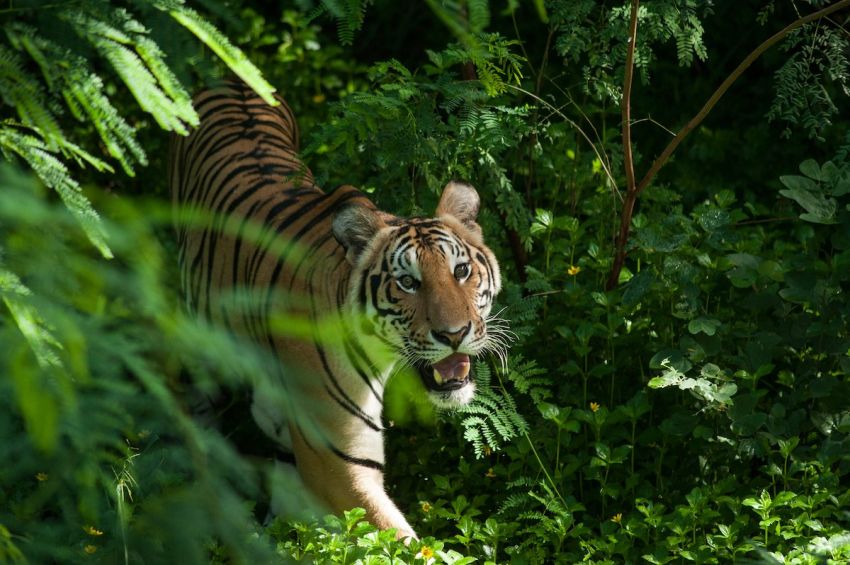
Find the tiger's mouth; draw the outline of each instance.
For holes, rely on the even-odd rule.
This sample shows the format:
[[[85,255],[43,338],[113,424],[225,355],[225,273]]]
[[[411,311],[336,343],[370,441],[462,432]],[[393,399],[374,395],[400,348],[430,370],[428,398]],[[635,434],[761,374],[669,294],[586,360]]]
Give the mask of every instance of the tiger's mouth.
[[[419,364],[417,369],[424,384],[429,390],[436,392],[448,392],[460,389],[471,383],[471,362],[468,354],[454,353],[433,364]]]

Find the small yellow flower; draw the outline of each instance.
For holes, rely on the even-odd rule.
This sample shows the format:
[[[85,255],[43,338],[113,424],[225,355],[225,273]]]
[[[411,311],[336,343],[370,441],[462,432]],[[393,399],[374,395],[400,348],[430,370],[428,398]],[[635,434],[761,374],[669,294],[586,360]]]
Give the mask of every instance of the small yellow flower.
[[[325,101],[326,98],[324,94],[320,93],[313,95],[312,97],[312,101],[316,104],[320,104]]]
[[[616,523],[617,524],[621,524],[622,518],[622,513],[616,513],[611,519],[611,521]]]
[[[103,531],[101,531],[90,525],[87,525],[83,527],[83,529],[87,534],[94,536],[99,536],[103,535]]]
[[[96,552],[98,548],[95,545],[89,544],[84,547],[84,549],[85,553],[90,554],[92,554]]]
[[[427,559],[425,560],[432,558],[434,554],[434,552],[432,548],[423,545],[420,550],[420,555],[421,553],[422,558]]]
[[[483,454],[486,456],[490,456],[492,452],[492,451],[489,445],[484,445],[483,448]]]
[[[421,503],[421,510],[426,513],[430,512],[432,508],[432,507],[429,502],[425,501]]]
[[[574,265],[570,265],[570,266],[567,271],[568,275],[571,276],[575,276],[581,271],[581,267]]]
[[[594,413],[598,411],[600,407],[600,404],[596,402],[590,402],[590,405],[589,405],[592,412],[594,412]]]
[[[496,475],[491,467],[490,467],[485,475],[485,476],[489,478],[493,478],[497,476]]]
[[[43,482],[49,479],[49,475],[43,472],[40,472],[35,475],[35,477],[39,482]]]

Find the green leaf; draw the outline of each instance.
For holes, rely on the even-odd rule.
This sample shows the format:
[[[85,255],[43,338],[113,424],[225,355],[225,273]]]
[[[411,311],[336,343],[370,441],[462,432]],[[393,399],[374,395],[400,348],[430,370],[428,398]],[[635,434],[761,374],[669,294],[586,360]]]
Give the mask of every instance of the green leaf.
[[[713,336],[722,324],[719,320],[702,316],[690,321],[688,325],[688,330],[690,333],[695,335],[699,333],[703,333],[709,336]]]
[[[788,188],[793,191],[813,192],[818,190],[818,183],[809,178],[796,175],[784,175],[779,177],[780,182]]]
[[[761,258],[745,253],[736,253],[727,255],[724,259],[734,267],[727,271],[726,275],[734,286],[740,288],[747,288],[753,285],[758,279],[758,269],[761,262]]]
[[[549,19],[544,0],[534,0],[534,4],[539,18],[544,24],[548,23]]]
[[[803,174],[812,179],[816,181],[822,181],[821,169],[818,164],[814,159],[808,159],[799,164],[799,169]]]
[[[44,384],[42,376],[36,367],[23,355],[24,349],[13,356],[9,367],[18,405],[22,413],[29,437],[37,448],[47,453],[51,452],[56,448],[58,437],[59,406],[55,397],[50,391],[44,390]]]
[[[783,267],[779,262],[772,260],[766,260],[761,262],[758,268],[758,273],[763,276],[771,280],[778,282],[782,282],[785,278],[785,273]]]
[[[278,103],[273,94],[275,90],[262,76],[261,72],[250,62],[241,50],[231,44],[227,38],[216,28],[192,9],[181,7],[170,9],[165,8],[172,17],[197,37],[224,61],[226,65],[268,103],[276,106]],[[163,3],[158,4],[163,10]]]
[[[634,276],[624,288],[622,301],[625,306],[632,307],[638,304],[651,288],[656,279],[654,274],[649,271],[644,271]]]
[[[29,300],[32,294],[14,273],[0,267],[0,295],[10,312],[18,328],[25,338],[33,352],[39,365],[43,368],[61,366],[61,362],[58,354],[62,347],[34,308],[30,305]]]
[[[542,402],[537,405],[537,407],[541,414],[545,419],[552,420],[557,420],[560,410],[556,405],[546,402]]]
[[[25,160],[46,185],[55,190],[78,221],[91,242],[105,258],[112,258],[112,253],[106,241],[107,237],[100,217],[83,194],[80,185],[71,178],[65,165],[52,154],[44,142],[30,135],[23,134],[12,128],[0,128],[0,148],[14,152]],[[67,142],[68,147],[76,147]]]
[[[779,179],[788,189],[780,190],[780,194],[797,202],[805,211],[799,218],[813,223],[830,224],[837,223],[836,217],[837,204],[834,199],[824,196],[815,182],[807,178],[798,176],[783,176]]]

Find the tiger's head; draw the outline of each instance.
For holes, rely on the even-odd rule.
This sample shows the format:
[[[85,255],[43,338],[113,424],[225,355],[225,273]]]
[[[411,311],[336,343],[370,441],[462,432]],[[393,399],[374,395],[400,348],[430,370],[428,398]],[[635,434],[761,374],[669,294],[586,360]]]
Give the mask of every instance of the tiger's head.
[[[412,365],[419,373],[432,401],[440,407],[454,407],[469,403],[474,392],[470,358],[492,351],[504,359],[506,330],[502,322],[491,315],[492,304],[501,286],[499,267],[493,254],[483,242],[481,230],[476,221],[480,200],[474,187],[451,181],[444,189],[434,218],[399,218],[365,206],[349,206],[336,213],[333,224],[334,235],[346,250],[346,258],[352,266],[349,301],[364,322],[363,331],[376,337],[393,351],[399,360]]]

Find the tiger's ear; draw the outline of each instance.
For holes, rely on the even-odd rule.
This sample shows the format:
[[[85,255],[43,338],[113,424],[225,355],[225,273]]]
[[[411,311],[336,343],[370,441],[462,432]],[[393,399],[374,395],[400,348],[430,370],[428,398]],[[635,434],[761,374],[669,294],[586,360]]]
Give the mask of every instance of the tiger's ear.
[[[360,205],[350,205],[336,212],[332,225],[333,235],[346,250],[346,259],[353,265],[355,264],[379,230],[386,225],[381,218],[376,210]]]
[[[480,206],[480,199],[476,190],[471,186],[462,182],[450,181],[443,190],[436,212],[436,216],[450,215],[458,220],[469,229],[476,232],[480,232],[480,228],[476,222],[477,217]]]

